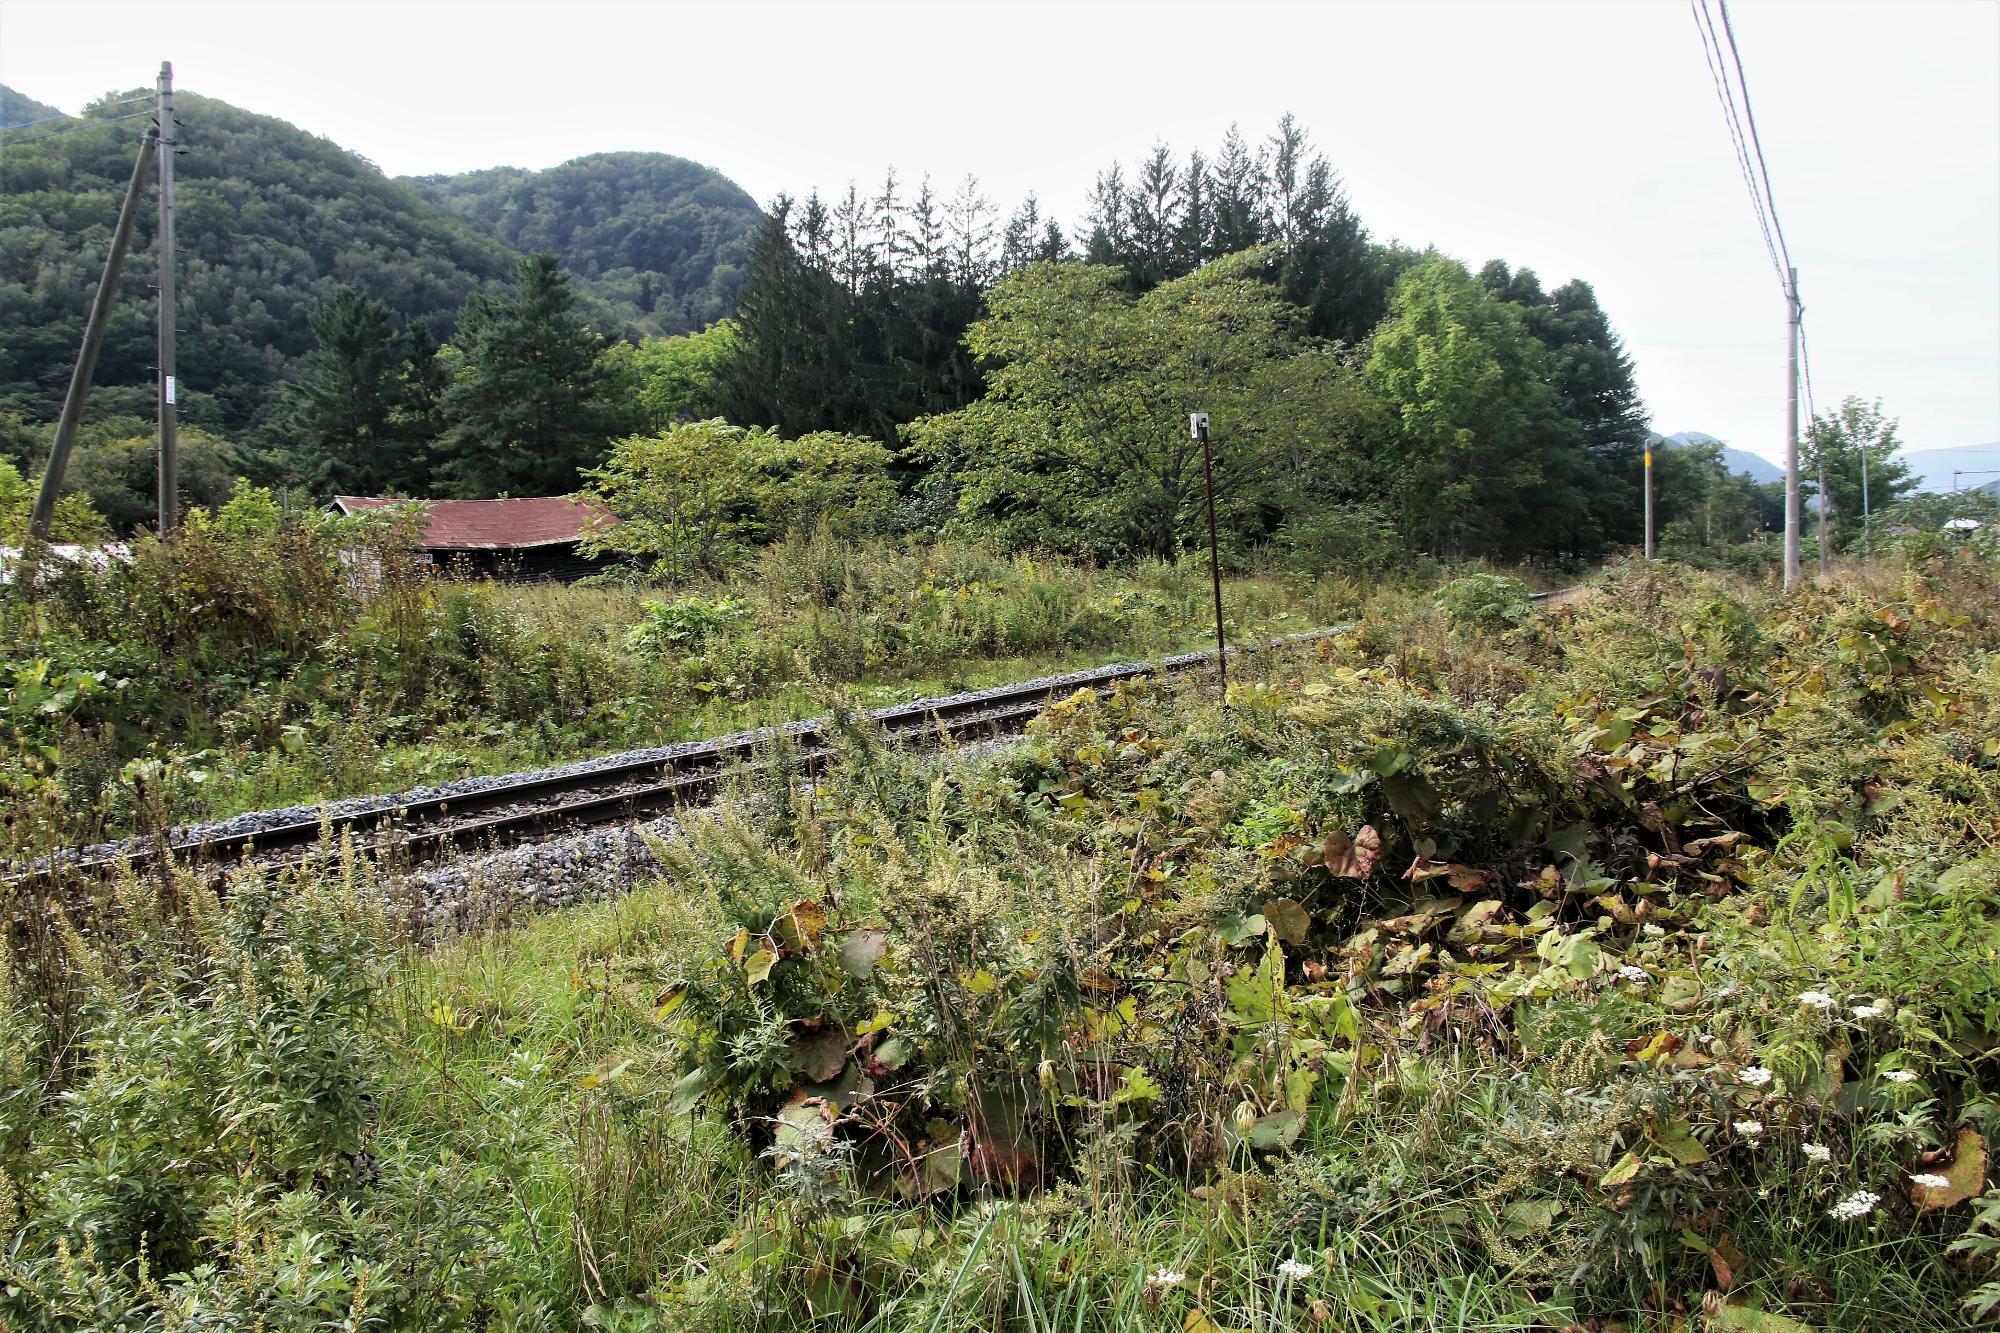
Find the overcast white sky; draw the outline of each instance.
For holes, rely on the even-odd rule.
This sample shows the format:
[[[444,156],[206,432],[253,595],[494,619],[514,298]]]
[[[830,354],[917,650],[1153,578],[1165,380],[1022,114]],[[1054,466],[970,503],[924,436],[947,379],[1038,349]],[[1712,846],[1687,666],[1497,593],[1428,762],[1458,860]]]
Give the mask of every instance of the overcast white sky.
[[[554,164],[590,152],[631,148],[675,153],[716,166],[758,197],[877,181],[886,165],[948,185],[972,171],[1003,209],[1031,189],[1066,223],[1078,217],[1095,171],[1165,143],[1211,149],[1232,120],[1260,135],[1287,109],[1310,127],[1375,236],[1437,246],[1475,266],[1493,256],[1536,269],[1548,287],[1574,276],[1590,280],[1630,348],[1657,428],[1704,430],[1772,458],[1783,453],[1783,297],[1757,234],[1687,4],[1672,0],[1541,3],[868,3],[286,3],[93,3],[89,0],[0,0],[0,83],[71,112],[105,90],[150,84],[161,58],[174,60],[179,86],[285,119],[363,154],[392,174]],[[1731,10],[1804,300],[1817,397],[1880,396],[1914,448],[2000,441],[2000,0],[1738,0]]]

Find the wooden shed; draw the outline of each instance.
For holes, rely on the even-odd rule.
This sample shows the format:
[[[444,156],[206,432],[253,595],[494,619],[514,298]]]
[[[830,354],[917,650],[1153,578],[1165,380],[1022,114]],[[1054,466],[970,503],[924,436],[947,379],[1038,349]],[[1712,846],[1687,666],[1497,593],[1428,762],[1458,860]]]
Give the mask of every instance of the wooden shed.
[[[423,533],[417,545],[421,556],[455,573],[514,581],[571,581],[602,567],[605,561],[584,556],[578,546],[584,531],[618,522],[615,516],[594,501],[568,496],[478,500],[413,501],[393,498],[338,496],[333,503],[348,515],[410,505],[422,505],[424,513]]]

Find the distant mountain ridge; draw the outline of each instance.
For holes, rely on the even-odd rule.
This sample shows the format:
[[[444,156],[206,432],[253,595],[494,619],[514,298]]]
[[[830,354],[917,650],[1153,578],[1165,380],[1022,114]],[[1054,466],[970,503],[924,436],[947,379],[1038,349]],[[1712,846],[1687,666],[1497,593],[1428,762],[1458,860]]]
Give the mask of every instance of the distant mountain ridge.
[[[601,332],[616,336],[687,331],[731,314],[760,210],[748,194],[713,169],[662,153],[601,153],[540,173],[508,168],[414,181],[390,179],[365,158],[293,125],[182,89],[178,95],[185,151],[178,159],[182,386],[186,419],[210,429],[266,435],[283,409],[277,392],[314,341],[308,321],[312,309],[341,284],[355,286],[440,340],[449,339],[467,296],[506,291],[525,251],[554,249],[573,276],[580,312]],[[40,422],[55,418],[144,120],[114,120],[113,93],[52,135],[28,128],[7,136],[0,175],[0,408]],[[99,363],[91,413],[149,412],[154,351],[155,211],[151,197],[140,216]],[[0,86],[0,119],[19,125],[62,112]]]
[[[61,117],[65,114],[57,108],[37,101],[0,84],[0,131]]]
[[[1954,471],[1961,473],[1959,488],[1990,490],[2000,472],[2000,442],[1952,447],[1899,451],[1897,457],[1908,466],[1912,475],[1918,480],[1920,490],[1941,493],[1951,491]],[[1744,473],[1757,482],[1781,482],[1785,478],[1783,468],[1758,455],[1724,445],[1718,438],[1699,431],[1684,431],[1669,435],[1654,435],[1654,441],[1668,445],[1711,444],[1722,445],[1722,461],[1729,470]]]
[[[440,338],[450,336],[459,307],[472,292],[505,290],[520,256],[496,237],[389,179],[361,157],[290,124],[182,89],[177,96],[185,151],[177,158],[177,237],[180,248],[179,367],[190,422],[228,431],[270,423],[290,364],[315,346],[308,315],[339,284],[355,286]],[[39,421],[53,420],[68,378],[144,121],[117,120],[106,99],[56,135],[10,135],[0,158],[0,309],[0,407]],[[96,373],[95,411],[148,411],[155,359],[156,205],[150,194],[139,217]]]
[[[1953,472],[1984,474],[1962,477],[1959,484],[1964,489],[1984,488],[1989,483],[2000,480],[2000,442],[1952,447],[1902,451],[1899,456],[1919,479],[1922,490],[1942,493],[1952,489]]]
[[[1721,446],[1721,461],[1727,470],[1748,475],[1754,482],[1763,483],[1784,480],[1784,470],[1756,454],[1728,446],[1716,437],[1697,431],[1683,431],[1671,435],[1654,437],[1670,445],[1711,444]]]
[[[764,215],[750,195],[718,171],[675,155],[647,152],[610,152],[584,156],[543,171],[501,167],[449,176],[406,177],[402,181],[454,213],[478,223],[519,251],[554,251],[566,269],[587,281],[623,321],[643,332],[668,335],[698,330],[731,313],[747,264],[751,234]]]

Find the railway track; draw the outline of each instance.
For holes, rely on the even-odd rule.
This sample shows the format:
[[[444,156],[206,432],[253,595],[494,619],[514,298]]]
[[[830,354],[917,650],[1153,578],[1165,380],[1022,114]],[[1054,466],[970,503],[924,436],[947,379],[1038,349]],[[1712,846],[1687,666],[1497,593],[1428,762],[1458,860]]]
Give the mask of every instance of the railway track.
[[[351,838],[361,854],[409,865],[439,860],[454,852],[482,850],[535,841],[595,826],[648,819],[709,800],[727,771],[779,746],[789,746],[800,767],[813,772],[831,756],[830,720],[821,717],[623,757],[589,770],[519,774],[483,788],[258,826],[241,831],[139,840],[58,855],[5,878],[11,887],[76,878],[101,878],[159,863],[163,857],[220,871],[249,862],[269,868],[295,862],[326,842]],[[1107,690],[1119,682],[1150,675],[1188,674],[1213,664],[1213,652],[1193,652],[1047,677],[992,689],[871,710],[863,715],[895,743],[981,739],[1021,729],[1055,696],[1081,689]],[[1284,636],[1260,648],[1309,642],[1346,632],[1350,625]],[[1574,589],[1534,595],[1544,601]]]

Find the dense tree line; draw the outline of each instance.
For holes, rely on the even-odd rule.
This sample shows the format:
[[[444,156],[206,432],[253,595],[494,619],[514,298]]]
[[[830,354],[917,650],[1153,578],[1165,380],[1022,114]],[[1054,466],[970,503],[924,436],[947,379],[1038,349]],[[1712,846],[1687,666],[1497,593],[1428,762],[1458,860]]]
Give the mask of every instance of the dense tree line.
[[[197,98],[188,116],[208,134],[194,207],[242,211],[234,237],[279,280],[271,292],[196,250],[188,282],[206,357],[256,356],[257,373],[189,361],[190,421],[218,428],[215,456],[308,491],[473,496],[568,492],[615,458],[628,493],[636,460],[671,462],[668,492],[713,459],[754,458],[761,476],[820,455],[782,441],[837,441],[841,469],[881,467],[902,501],[871,506],[871,521],[967,533],[1106,559],[1175,555],[1199,534],[1199,456],[1183,429],[1187,410],[1213,413],[1224,532],[1234,548],[1273,543],[1308,564],[1380,562],[1418,551],[1450,556],[1588,555],[1638,538],[1645,415],[1623,347],[1587,282],[1544,290],[1535,273],[1494,260],[1476,273],[1442,255],[1372,242],[1330,163],[1289,116],[1260,144],[1232,129],[1212,155],[1157,147],[1133,167],[1101,171],[1073,239],[1030,197],[1004,218],[970,177],[946,192],[890,173],[875,190],[779,199],[746,236],[755,207],[703,167],[655,155],[611,153],[540,174],[504,170],[424,183],[434,196],[510,240],[553,247],[526,259],[330,145]],[[47,248],[67,232],[32,220],[76,188],[73,160],[94,161],[94,207],[102,214],[129,138],[108,127],[77,135],[73,153],[29,152],[22,201],[0,214]],[[10,327],[0,382],[40,384],[10,400],[40,418],[76,330]],[[1715,521],[1720,492],[1700,460],[1663,471],[1662,513]],[[718,314],[739,271],[733,318],[682,336],[628,339],[602,292],[665,329]],[[150,319],[115,332],[124,379],[152,353]],[[237,187],[271,175],[291,182],[286,208]],[[145,520],[107,487],[101,509],[122,527]],[[23,292],[40,257],[0,272]],[[764,532],[771,520],[730,512],[735,531]],[[673,302],[629,279],[679,282]],[[261,160],[278,141],[298,157],[280,167]],[[749,436],[689,430],[720,417]],[[689,513],[686,497],[655,498],[656,512]]]
[[[983,380],[963,337],[981,309],[983,290],[997,269],[998,230],[992,206],[969,177],[949,198],[940,198],[927,179],[907,191],[892,171],[872,198],[853,187],[831,205],[815,193],[798,202],[782,197],[753,240],[749,274],[737,299],[741,346],[719,379],[720,406],[731,419],[744,424],[771,424],[786,432],[855,431],[892,441],[901,425],[923,414],[959,407],[978,395]]]
[[[1439,554],[1589,553],[1638,537],[1645,418],[1628,357],[1587,282],[1544,291],[1535,273],[1494,261],[1476,275],[1443,256],[1372,242],[1336,172],[1289,116],[1259,145],[1233,128],[1212,156],[1157,147],[1131,170],[1115,165],[1098,174],[1074,245],[1030,197],[1003,223],[970,180],[944,200],[925,181],[912,191],[891,175],[876,192],[779,201],[756,238],[737,314],[738,353],[719,370],[717,404],[732,421],[790,432],[855,431],[901,445],[902,477],[920,512],[1017,543],[1041,542],[1100,557],[1170,553],[1190,536],[1189,448],[1177,420],[1198,403],[1232,431],[1222,463],[1231,534],[1240,543],[1280,538],[1314,550],[1395,541]]]
[[[1270,244],[1279,256],[1270,281],[1305,314],[1308,334],[1358,344],[1379,321],[1397,275],[1421,257],[1406,248],[1371,244],[1328,160],[1312,150],[1306,131],[1288,115],[1266,142],[1253,146],[1233,127],[1212,159],[1197,151],[1182,162],[1160,145],[1130,174],[1116,164],[1098,175],[1074,243],[1031,195],[1003,221],[972,178],[941,195],[926,177],[913,188],[892,173],[871,193],[851,185],[839,198],[780,199],[753,241],[748,278],[738,300],[744,353],[726,375],[722,405],[733,421],[775,423],[784,430],[860,430],[887,439],[917,415],[960,407],[982,391],[982,371],[964,349],[964,332],[982,312],[981,295],[990,281],[1034,263],[1081,259],[1122,270],[1124,288],[1136,294],[1193,272],[1213,259]]]

